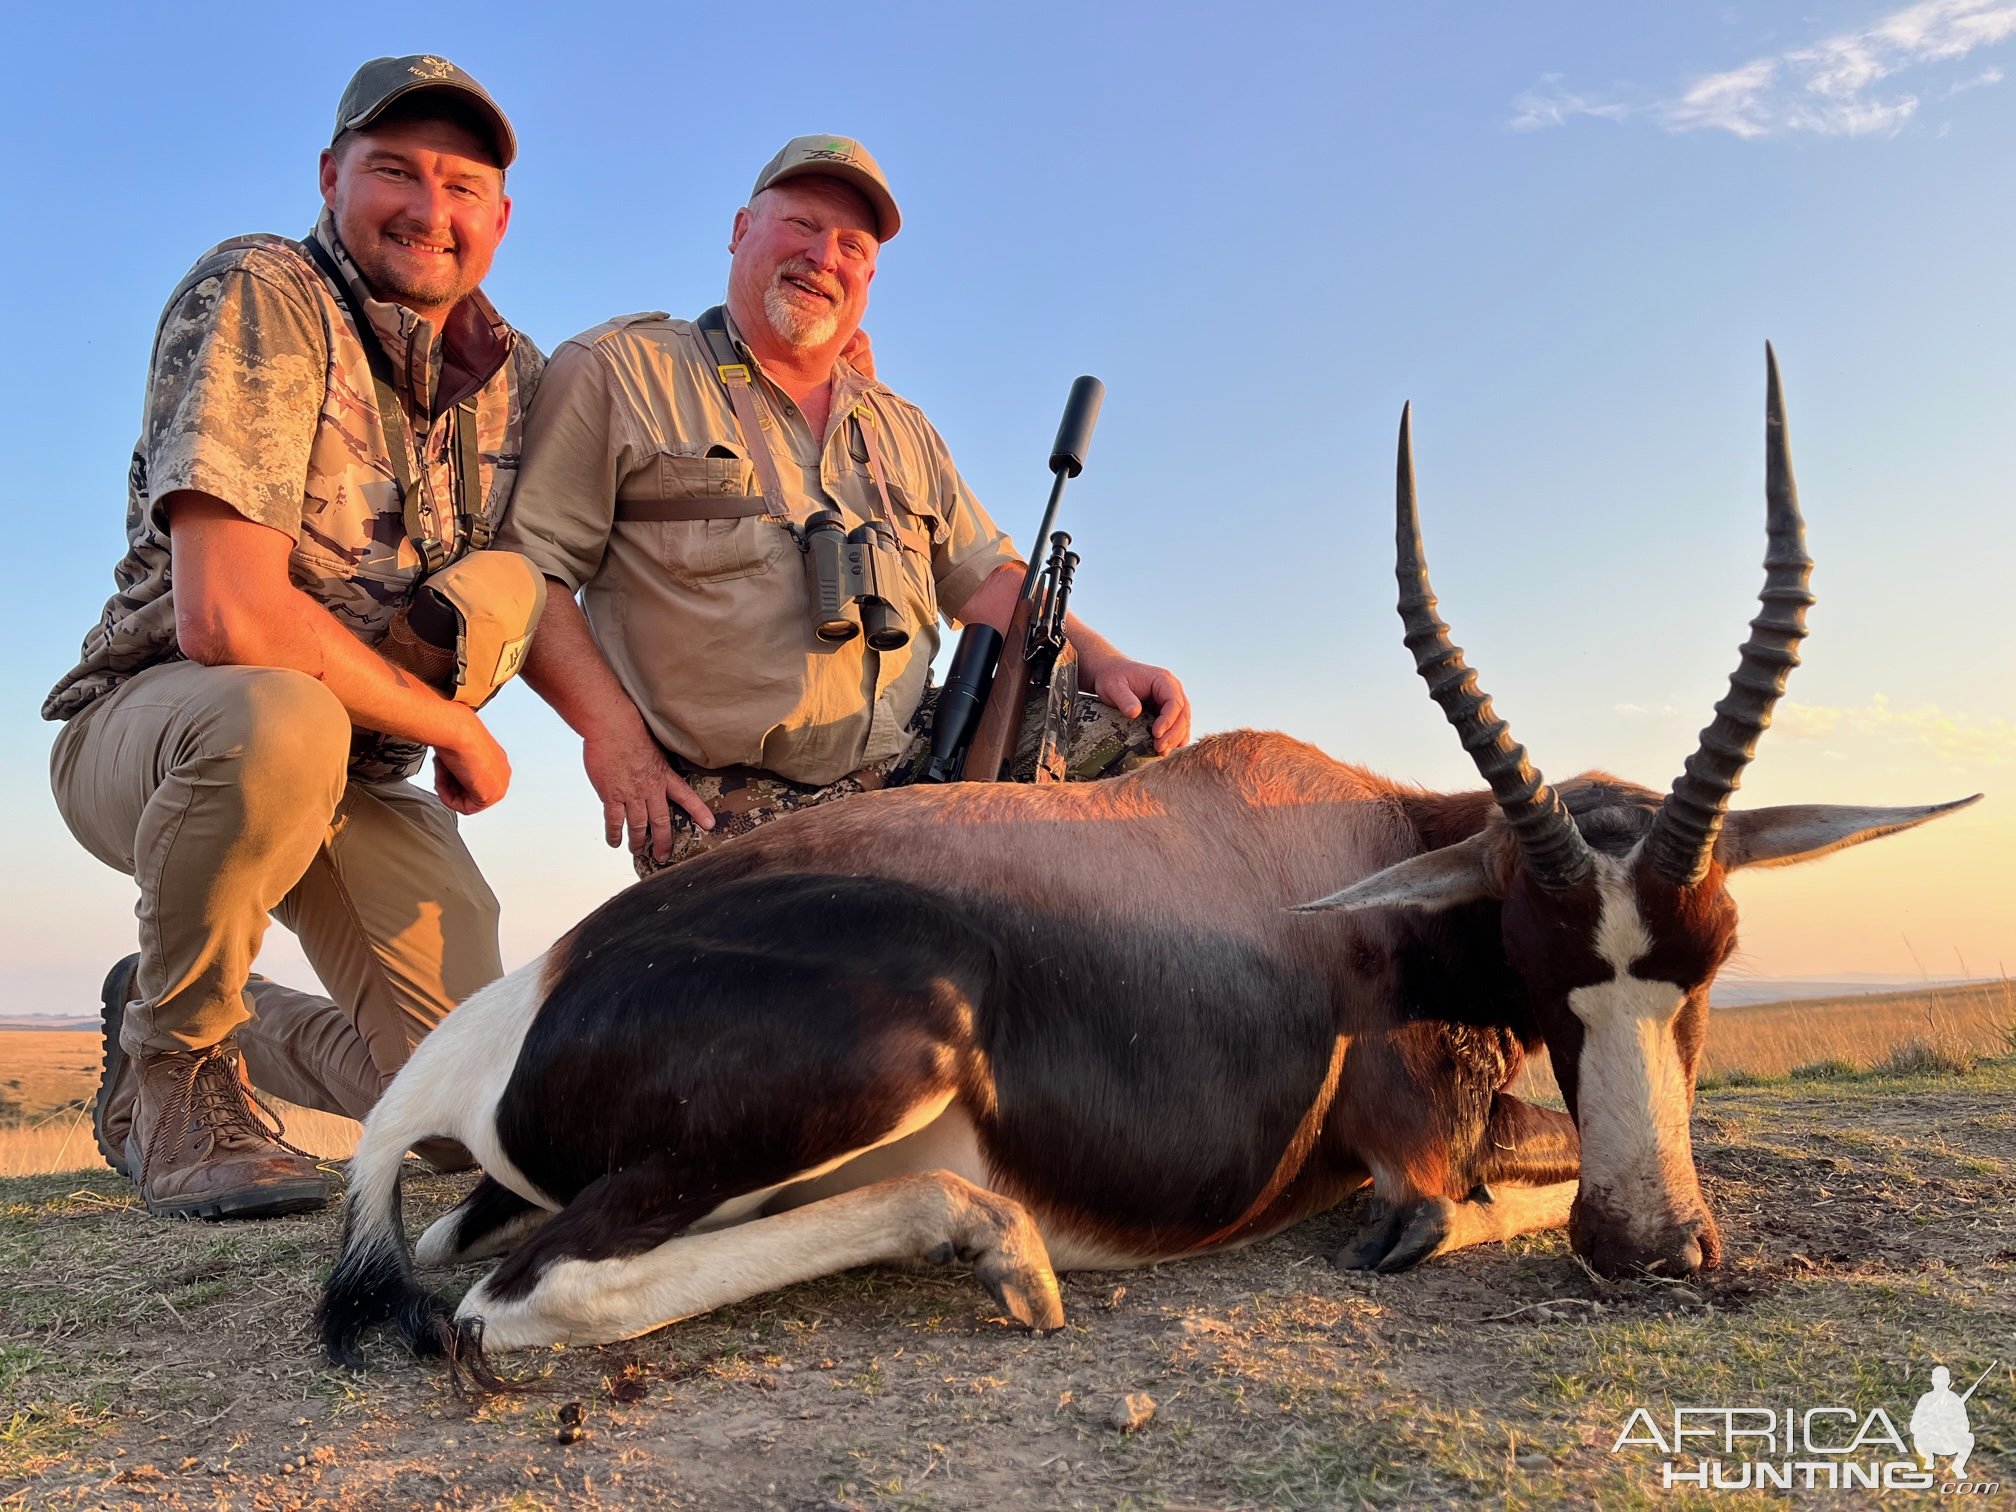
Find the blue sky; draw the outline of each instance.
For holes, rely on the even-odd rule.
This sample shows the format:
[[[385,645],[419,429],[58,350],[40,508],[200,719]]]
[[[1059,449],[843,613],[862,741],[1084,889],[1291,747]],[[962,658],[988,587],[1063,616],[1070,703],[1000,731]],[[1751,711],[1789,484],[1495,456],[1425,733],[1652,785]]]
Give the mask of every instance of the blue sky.
[[[1789,974],[1990,972],[2016,959],[2016,667],[2016,422],[2016,304],[2013,300],[2016,5],[2003,0],[1823,6],[877,6],[854,13],[671,6],[350,6],[341,15],[264,6],[36,8],[11,21],[24,69],[5,97],[4,394],[18,629],[0,671],[0,815],[18,862],[0,882],[0,1008],[90,1008],[104,963],[131,947],[131,885],[75,848],[48,800],[42,700],[109,591],[151,330],[169,288],[207,245],[250,229],[300,233],[315,217],[314,161],[351,68],[376,53],[443,52],[481,77],[519,127],[514,222],[487,287],[504,313],[544,346],[623,310],[694,312],[719,297],[729,222],[758,166],[791,134],[836,130],[869,143],[905,205],[905,232],[883,254],[869,322],[884,378],[923,404],[1004,526],[1026,535],[1041,509],[1045,451],[1071,377],[1095,372],[1110,391],[1090,465],[1065,506],[1086,559],[1074,606],[1135,654],[1177,668],[1196,696],[1200,729],[1275,726],[1351,760],[1442,787],[1475,779],[1407,665],[1391,603],[1391,443],[1401,402],[1414,400],[1427,541],[1444,610],[1515,730],[1551,774],[1601,766],[1663,788],[1720,694],[1760,583],[1762,342],[1778,343],[1817,571],[1813,639],[1741,801],[1924,802],[1987,789],[1991,801],[1924,832],[1740,885],[1748,968]],[[492,707],[518,776],[510,798],[466,830],[505,904],[506,959],[523,960],[625,880],[564,728],[518,688]],[[297,958],[275,928],[275,971]]]

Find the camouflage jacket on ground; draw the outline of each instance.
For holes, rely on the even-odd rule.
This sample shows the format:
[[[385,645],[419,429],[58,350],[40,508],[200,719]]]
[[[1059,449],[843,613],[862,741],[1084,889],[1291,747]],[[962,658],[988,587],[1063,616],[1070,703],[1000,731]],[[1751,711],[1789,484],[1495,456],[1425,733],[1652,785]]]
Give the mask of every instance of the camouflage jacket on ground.
[[[424,570],[405,528],[401,498],[376,404],[368,355],[338,296],[301,243],[268,234],[228,240],[198,260],[170,297],[155,338],[140,436],[129,470],[126,554],[115,570],[116,590],[84,641],[80,663],[60,681],[43,705],[44,718],[67,721],[148,666],[178,658],[169,530],[160,502],[176,490],[196,490],[220,499],[246,518],[286,532],[294,539],[290,579],[368,645],[377,645]],[[455,510],[452,429],[446,417],[458,395],[440,396],[444,340],[410,311],[372,298],[325,214],[311,234],[331,255],[387,355],[427,482],[428,527],[459,556],[470,543]],[[492,526],[501,521],[517,474],[524,413],[544,360],[535,345],[504,323],[480,291],[451,314],[449,342],[485,354],[476,404],[482,515]],[[424,755],[420,746],[359,728],[352,747],[351,775],[366,782],[410,776]]]

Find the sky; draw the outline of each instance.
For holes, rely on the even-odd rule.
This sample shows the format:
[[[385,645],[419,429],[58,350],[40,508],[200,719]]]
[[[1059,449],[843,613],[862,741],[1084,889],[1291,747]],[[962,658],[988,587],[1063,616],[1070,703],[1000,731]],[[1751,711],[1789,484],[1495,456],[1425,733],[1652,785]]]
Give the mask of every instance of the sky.
[[[1073,607],[1134,655],[1175,668],[1193,692],[1199,729],[1283,729],[1341,758],[1438,788],[1478,781],[1410,667],[1392,605],[1392,445],[1401,404],[1413,400],[1424,531],[1442,609],[1514,731],[1553,777],[1597,767],[1666,788],[1724,688],[1761,583],[1763,342],[1777,343],[1819,595],[1802,666],[1737,802],[1918,803],[1986,792],[1988,801],[1930,827],[1808,866],[1738,877],[1743,971],[1791,976],[1993,974],[2016,964],[2016,419],[2016,193],[2016,2],[1620,5],[1002,6],[352,5],[341,14],[262,5],[52,7],[12,12],[15,53],[37,59],[0,98],[6,363],[0,369],[14,604],[0,695],[0,1012],[93,1012],[104,967],[133,946],[132,885],[74,844],[49,799],[43,699],[101,609],[122,544],[125,483],[155,319],[180,274],[211,244],[254,229],[300,235],[316,218],[315,163],[349,72],[370,55],[438,52],[480,77],[518,128],[514,218],[486,290],[542,348],[620,312],[695,313],[721,296],[731,215],[782,141],[814,130],[859,136],[880,159],[904,208],[904,232],[882,252],[869,318],[881,376],[926,409],[996,518],[1027,541],[1044,503],[1047,449],[1071,378],[1095,373],[1109,392],[1086,472],[1066,494],[1065,521],[1084,556]],[[515,763],[512,793],[464,831],[503,904],[506,963],[525,961],[630,877],[625,855],[607,850],[574,739],[529,690],[513,686],[486,713]],[[305,978],[293,942],[275,926],[264,969]]]

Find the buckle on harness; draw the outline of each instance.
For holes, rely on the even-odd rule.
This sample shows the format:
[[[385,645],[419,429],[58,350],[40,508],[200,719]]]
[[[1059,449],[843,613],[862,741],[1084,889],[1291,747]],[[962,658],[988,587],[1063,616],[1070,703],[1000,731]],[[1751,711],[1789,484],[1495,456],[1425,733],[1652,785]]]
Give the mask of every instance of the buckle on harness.
[[[748,367],[741,363],[717,364],[717,374],[724,383],[746,387],[750,385],[751,379]]]

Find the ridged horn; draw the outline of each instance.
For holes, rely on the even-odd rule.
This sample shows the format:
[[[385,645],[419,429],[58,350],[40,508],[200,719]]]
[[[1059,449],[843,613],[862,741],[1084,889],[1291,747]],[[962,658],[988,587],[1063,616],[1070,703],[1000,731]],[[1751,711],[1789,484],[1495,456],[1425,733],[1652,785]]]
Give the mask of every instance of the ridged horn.
[[[1544,889],[1565,890],[1588,878],[1593,868],[1592,853],[1557,794],[1528,761],[1525,749],[1511,738],[1507,723],[1498,717],[1437,611],[1437,600],[1429,583],[1418,517],[1412,452],[1411,404],[1402,410],[1396,475],[1396,573],[1399,589],[1398,609],[1405,628],[1405,642],[1434,700],[1440,705],[1510,823],[1529,873]]]
[[[1656,874],[1676,886],[1692,886],[1706,874],[1728,807],[1794,667],[1799,664],[1798,646],[1806,634],[1805,615],[1815,598],[1808,586],[1812,569],[1790,459],[1779,373],[1773,350],[1767,342],[1766,483],[1768,541],[1760,613],[1754,618],[1726,696],[1716,705],[1716,715],[1661,806],[1645,844],[1645,858]]]

